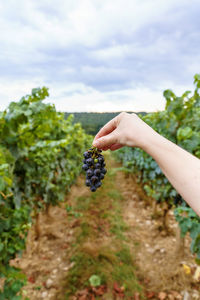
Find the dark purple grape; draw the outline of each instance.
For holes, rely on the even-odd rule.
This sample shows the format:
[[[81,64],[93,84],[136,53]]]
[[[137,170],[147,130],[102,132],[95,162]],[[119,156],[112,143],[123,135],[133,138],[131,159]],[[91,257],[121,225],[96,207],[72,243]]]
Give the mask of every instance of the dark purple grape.
[[[93,193],[94,192],[96,191],[96,187],[95,186],[91,186],[90,189]]]
[[[94,162],[92,158],[88,158],[86,161],[86,162],[89,166],[93,165]]]
[[[104,158],[101,156],[98,158],[98,162],[101,164],[104,162]]]
[[[94,171],[94,175],[99,176],[101,172],[101,170],[99,169],[95,169]]]
[[[88,179],[86,179],[85,184],[87,186],[91,186],[91,181]]]
[[[100,169],[101,168],[101,164],[97,163],[95,165],[95,169]]]
[[[86,179],[90,179],[91,177],[91,175],[88,176],[86,172]]]
[[[89,166],[86,164],[85,163],[82,167],[82,169],[86,171],[87,170],[89,169]]]
[[[98,188],[102,185],[101,181],[98,181],[95,185],[96,188]]]
[[[88,178],[92,177],[93,173],[94,172],[90,169],[88,169],[86,173]]]
[[[86,152],[85,151],[83,155],[86,159],[91,157],[92,155],[92,153],[87,151]]]
[[[105,167],[106,165],[104,161],[102,164],[102,167]]]
[[[92,176],[91,178],[91,182],[94,183],[98,181],[98,177],[96,176]]]
[[[101,171],[101,173],[106,174],[107,172],[107,171],[104,167]]]
[[[102,173],[101,172],[100,177],[101,180],[104,179],[104,174]]]

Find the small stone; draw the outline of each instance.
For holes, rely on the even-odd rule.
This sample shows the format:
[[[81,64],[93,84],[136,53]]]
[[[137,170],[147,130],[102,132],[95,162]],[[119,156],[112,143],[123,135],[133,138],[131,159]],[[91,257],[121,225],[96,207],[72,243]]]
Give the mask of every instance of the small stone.
[[[194,280],[198,282],[200,282],[200,267],[199,265],[196,269],[194,276]]]
[[[163,248],[161,248],[160,251],[161,253],[165,253],[167,251]]]
[[[67,271],[74,266],[74,262],[71,262],[69,265],[63,268],[64,271]]]
[[[148,248],[147,251],[152,254],[154,253],[154,249],[152,248]]]
[[[183,300],[190,300],[190,293],[189,295],[188,291],[184,291],[183,296]]]
[[[46,288],[48,288],[48,289],[52,287],[53,283],[53,280],[49,278],[49,280],[48,278],[45,284]]]
[[[164,292],[160,292],[158,295],[158,299],[161,300],[165,300],[167,296],[168,295]]]
[[[147,224],[145,225],[149,225],[147,226],[151,225],[151,221],[147,220],[145,223]]]
[[[58,271],[58,269],[55,269],[51,272],[54,274],[56,274]]]
[[[44,292],[42,292],[41,296],[42,298],[46,298],[48,294],[45,290]]]

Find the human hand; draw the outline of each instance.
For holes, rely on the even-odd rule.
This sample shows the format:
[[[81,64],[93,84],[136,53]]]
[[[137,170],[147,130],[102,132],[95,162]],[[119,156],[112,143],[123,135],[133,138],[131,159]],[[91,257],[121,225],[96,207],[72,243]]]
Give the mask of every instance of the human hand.
[[[154,130],[143,121],[135,114],[130,114],[123,112],[117,116],[110,121],[99,131],[95,137],[93,142],[93,146],[103,150],[116,150],[124,146],[137,147],[143,148],[145,144],[148,134]]]

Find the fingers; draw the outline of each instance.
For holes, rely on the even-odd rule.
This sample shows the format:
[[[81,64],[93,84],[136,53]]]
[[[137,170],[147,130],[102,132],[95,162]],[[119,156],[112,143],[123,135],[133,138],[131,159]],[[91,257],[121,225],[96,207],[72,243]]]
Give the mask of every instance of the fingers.
[[[121,144],[114,144],[110,146],[110,150],[113,151],[114,151],[123,147]]]
[[[95,137],[94,140],[96,140],[103,136],[107,135],[113,131],[115,128],[116,130],[117,124],[117,117],[114,118],[108,122],[105,126],[102,127]]]
[[[105,149],[105,148],[109,149],[111,145],[116,144],[117,142],[117,137],[115,133],[113,133],[115,132],[111,133],[105,136],[99,138],[93,141],[93,146],[98,148],[101,149]]]
[[[114,144],[101,148],[101,150],[105,151],[109,149],[109,150],[113,151],[122,148],[120,147],[124,147],[120,144]]]
[[[110,146],[105,147],[101,148],[101,150],[106,151],[110,149]]]

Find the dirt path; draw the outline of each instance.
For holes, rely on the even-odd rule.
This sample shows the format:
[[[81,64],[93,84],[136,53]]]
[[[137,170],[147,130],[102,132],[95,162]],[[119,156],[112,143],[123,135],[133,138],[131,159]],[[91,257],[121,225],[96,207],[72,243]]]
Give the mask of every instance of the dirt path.
[[[196,268],[194,257],[190,254],[188,238],[183,259],[174,255],[176,245],[175,230],[176,224],[171,213],[170,224],[172,233],[169,237],[159,230],[161,221],[152,219],[152,208],[146,206],[145,197],[141,189],[131,177],[127,178],[125,174],[115,169],[120,166],[108,157],[108,167],[109,171],[102,187],[96,193],[90,193],[84,185],[84,176],[80,176],[76,184],[72,188],[70,194],[66,196],[66,201],[59,207],[51,207],[49,215],[40,215],[40,221],[41,235],[39,240],[35,240],[34,227],[30,230],[27,243],[27,249],[22,258],[15,259],[12,264],[21,268],[28,278],[27,284],[23,290],[24,300],[27,296],[31,300],[43,299],[52,300],[77,299],[81,300],[98,299],[110,300],[115,299],[161,299],[182,299],[186,300],[193,299],[200,299],[198,283],[193,280],[193,272]],[[93,275],[97,275],[100,282],[98,287],[91,287],[89,280]],[[189,266],[192,274],[186,275],[183,265]]]

